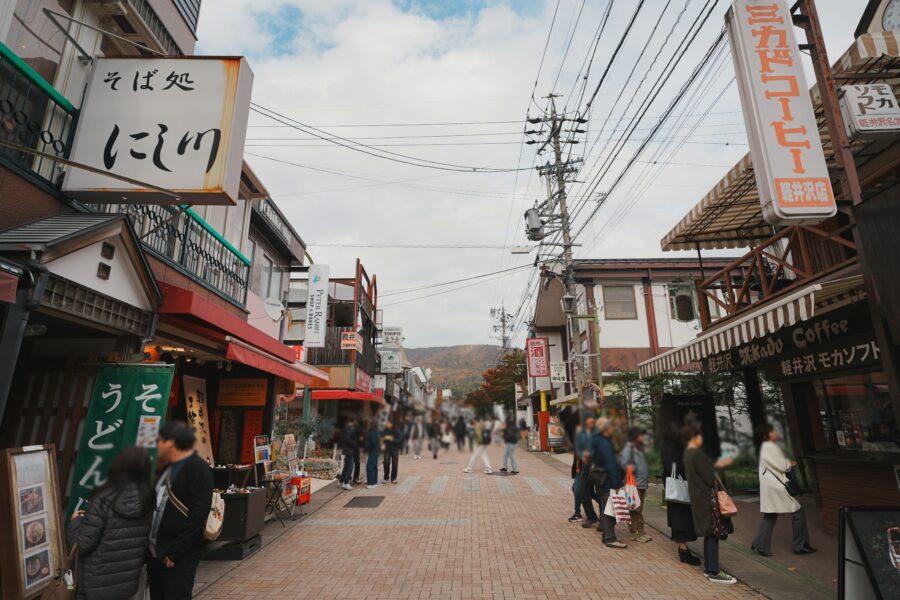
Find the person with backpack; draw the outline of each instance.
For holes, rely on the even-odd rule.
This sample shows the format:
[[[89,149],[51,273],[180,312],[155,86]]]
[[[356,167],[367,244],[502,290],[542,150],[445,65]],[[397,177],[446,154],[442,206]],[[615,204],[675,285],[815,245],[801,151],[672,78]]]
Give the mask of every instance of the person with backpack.
[[[151,600],[190,600],[204,540],[203,535],[210,512],[213,494],[212,472],[207,462],[194,452],[195,435],[193,429],[184,421],[170,421],[160,428],[157,444],[159,462],[166,466],[156,484],[156,508],[151,525],[147,569]]]
[[[644,444],[646,436],[646,430],[641,427],[631,427],[628,431],[628,442],[622,450],[619,457],[619,463],[623,470],[627,470],[628,466],[632,467],[635,482],[640,500],[640,506],[630,511],[630,519],[629,528],[631,541],[642,543],[651,542],[651,537],[645,534],[645,524],[643,516],[643,509],[647,490],[649,486],[649,466],[644,450]]]
[[[511,463],[511,474],[515,475],[519,473],[519,467],[515,457],[515,451],[518,445],[519,437],[519,431],[514,421],[509,421],[503,429],[503,438],[505,443],[505,447],[502,464],[500,471],[507,472],[507,462]]]
[[[125,600],[136,595],[139,589],[156,501],[151,481],[152,471],[149,451],[143,447],[130,446],[123,449],[111,462],[106,483],[94,490],[86,510],[75,511],[67,530],[67,539],[70,546],[77,546],[76,600]]]
[[[484,473],[489,475],[493,473],[487,453],[492,437],[492,430],[488,423],[483,420],[477,420],[473,425],[477,445],[472,453],[467,466],[464,470],[464,473],[471,473],[475,463],[480,458],[485,466]]]

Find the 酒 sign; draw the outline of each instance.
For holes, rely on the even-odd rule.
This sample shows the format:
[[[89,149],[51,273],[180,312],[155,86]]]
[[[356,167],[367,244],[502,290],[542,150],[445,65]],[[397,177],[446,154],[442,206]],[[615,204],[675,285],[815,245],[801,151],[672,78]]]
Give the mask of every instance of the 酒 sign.
[[[550,375],[549,360],[549,341],[545,336],[540,338],[530,338],[526,340],[527,369],[529,377],[547,377]]]

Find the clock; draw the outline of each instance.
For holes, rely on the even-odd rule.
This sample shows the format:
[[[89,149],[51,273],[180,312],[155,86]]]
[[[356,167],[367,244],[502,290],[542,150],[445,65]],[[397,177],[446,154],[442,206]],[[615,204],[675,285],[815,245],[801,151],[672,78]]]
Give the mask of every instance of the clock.
[[[900,31],[900,0],[869,0],[861,20],[855,32],[856,37],[868,33],[880,33],[894,31]]]

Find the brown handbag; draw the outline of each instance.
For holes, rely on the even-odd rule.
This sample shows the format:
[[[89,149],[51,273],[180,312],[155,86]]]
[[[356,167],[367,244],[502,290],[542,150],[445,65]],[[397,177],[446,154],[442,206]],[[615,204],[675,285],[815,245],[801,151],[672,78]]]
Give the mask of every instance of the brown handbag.
[[[726,490],[724,485],[717,475],[716,478],[716,494],[720,513],[723,518],[730,518],[736,516],[738,512],[738,510],[733,500]]]
[[[46,594],[42,595],[43,600],[73,600],[76,596],[76,583],[78,560],[78,545],[74,544],[70,550],[63,565],[48,587]]]

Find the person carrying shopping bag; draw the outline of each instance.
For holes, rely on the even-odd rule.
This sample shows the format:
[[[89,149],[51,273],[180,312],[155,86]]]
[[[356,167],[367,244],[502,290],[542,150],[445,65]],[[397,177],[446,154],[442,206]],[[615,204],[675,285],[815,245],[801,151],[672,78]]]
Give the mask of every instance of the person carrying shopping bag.
[[[760,508],[763,517],[756,535],[751,545],[753,551],[764,556],[771,556],[772,535],[779,514],[792,514],[792,549],[795,554],[809,554],[817,551],[810,544],[807,523],[804,509],[788,490],[789,482],[789,472],[796,465],[786,455],[778,443],[780,435],[771,425],[762,425],[757,433],[761,443],[759,454]]]
[[[592,468],[605,470],[605,478],[598,486],[601,501],[600,505],[602,512],[600,519],[600,526],[603,544],[610,548],[622,549],[627,548],[627,544],[618,540],[615,533],[616,518],[607,514],[605,508],[612,490],[618,490],[624,487],[624,477],[621,469],[615,457],[615,453],[611,439],[613,432],[612,423],[610,419],[602,417],[596,420],[596,426],[591,442],[591,453],[590,457]]]
[[[649,483],[649,466],[644,451],[644,444],[646,436],[646,430],[641,427],[631,427],[628,431],[628,442],[620,453],[619,462],[620,466],[626,470],[631,467],[633,471],[634,483],[639,499],[639,506],[631,509],[629,529],[630,533],[630,539],[635,542],[644,543],[651,541],[651,537],[646,535],[643,514],[643,508]]]

